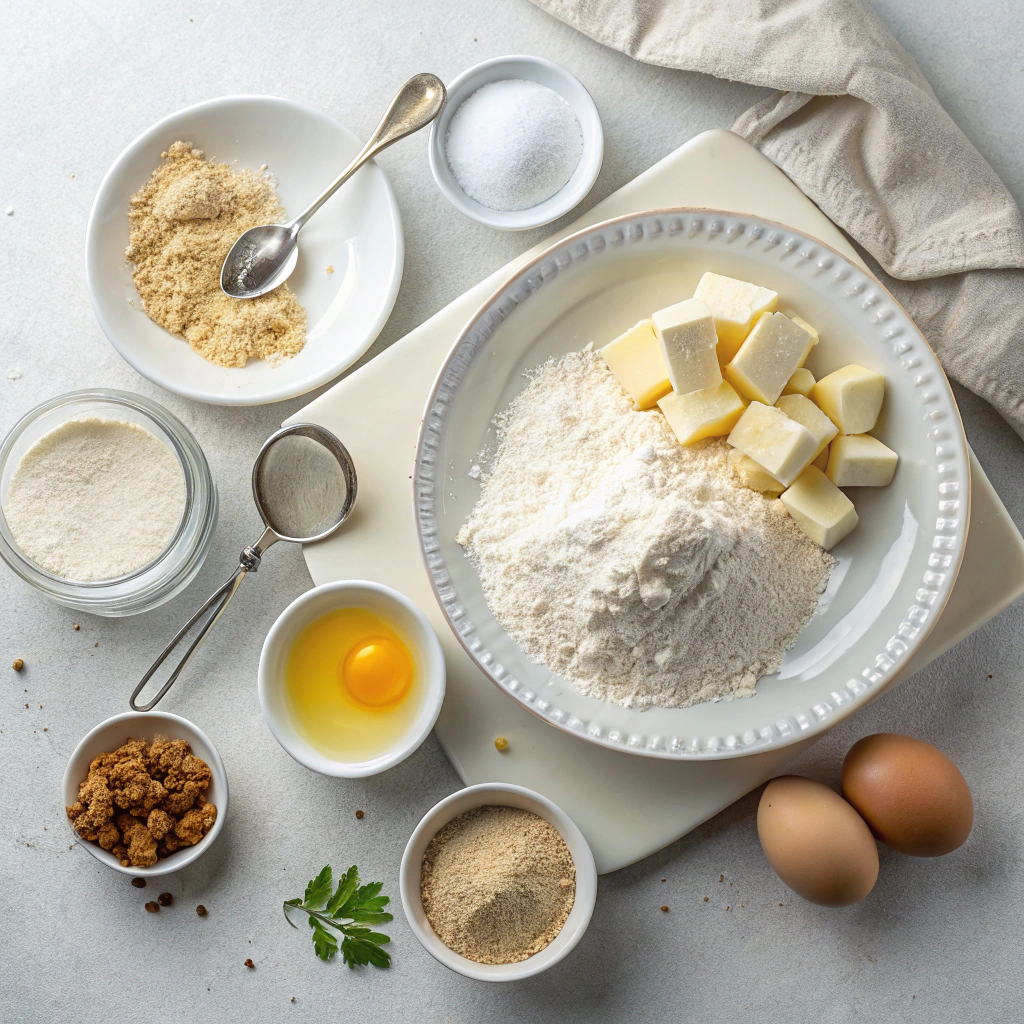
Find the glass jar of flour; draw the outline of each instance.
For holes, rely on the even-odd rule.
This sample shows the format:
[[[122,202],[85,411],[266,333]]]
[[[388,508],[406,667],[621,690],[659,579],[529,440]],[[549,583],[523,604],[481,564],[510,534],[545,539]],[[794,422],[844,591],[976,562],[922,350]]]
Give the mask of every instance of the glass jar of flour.
[[[158,607],[183,589],[195,577],[210,547],[218,513],[217,492],[203,452],[189,430],[167,410],[145,398],[127,392],[98,389],[73,392],[47,401],[22,417],[0,445],[0,556],[19,576],[61,604],[98,615],[122,617]]]

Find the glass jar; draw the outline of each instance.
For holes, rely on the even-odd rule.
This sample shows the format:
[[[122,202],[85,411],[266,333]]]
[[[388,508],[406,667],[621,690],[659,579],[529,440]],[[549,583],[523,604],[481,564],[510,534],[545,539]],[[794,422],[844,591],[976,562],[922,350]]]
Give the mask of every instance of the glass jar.
[[[59,603],[78,610],[108,617],[126,616],[146,611],[165,603],[187,586],[198,572],[210,548],[218,514],[218,495],[205,456],[190,431],[165,408],[141,396],[118,390],[94,389],[72,392],[47,401],[20,418],[0,446],[0,556],[22,578]],[[184,477],[186,493],[185,507],[177,529],[160,555],[139,569],[114,579],[87,582],[64,579],[39,566],[20,551],[2,514],[12,476],[29,449],[43,436],[68,421],[93,417],[128,421],[146,429],[175,453]]]

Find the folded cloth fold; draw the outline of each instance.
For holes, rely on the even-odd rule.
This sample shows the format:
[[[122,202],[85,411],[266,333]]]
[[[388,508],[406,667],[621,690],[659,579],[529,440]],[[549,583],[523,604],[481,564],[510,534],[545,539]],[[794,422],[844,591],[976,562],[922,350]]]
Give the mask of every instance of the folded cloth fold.
[[[762,151],[871,257],[869,263],[921,328],[950,377],[989,401],[1024,437],[1024,227],[1016,203],[996,174],[944,111],[920,70],[869,6],[855,0],[539,0],[531,2],[599,42],[650,64],[699,72],[778,90],[739,117],[732,129]]]

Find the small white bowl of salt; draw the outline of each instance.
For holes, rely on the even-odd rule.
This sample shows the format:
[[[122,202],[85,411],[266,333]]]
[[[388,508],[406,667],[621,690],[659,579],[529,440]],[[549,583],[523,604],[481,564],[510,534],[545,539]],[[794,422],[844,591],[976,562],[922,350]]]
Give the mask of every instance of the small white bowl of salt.
[[[581,83],[564,69],[546,59],[530,56],[506,56],[485,61],[465,71],[448,86],[448,99],[439,117],[431,125],[429,145],[430,168],[440,189],[456,209],[483,224],[503,230],[526,230],[551,222],[569,212],[583,200],[597,179],[603,160],[603,131],[595,103]]]

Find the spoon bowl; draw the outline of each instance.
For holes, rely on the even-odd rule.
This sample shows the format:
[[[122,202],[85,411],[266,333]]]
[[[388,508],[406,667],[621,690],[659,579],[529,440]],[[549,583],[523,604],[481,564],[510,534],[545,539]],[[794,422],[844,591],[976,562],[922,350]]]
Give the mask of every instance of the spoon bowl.
[[[227,295],[237,298],[255,298],[276,288],[288,278],[296,267],[298,257],[297,238],[298,231],[286,225],[273,224],[251,228],[241,235],[229,251],[221,270],[221,288]]]

